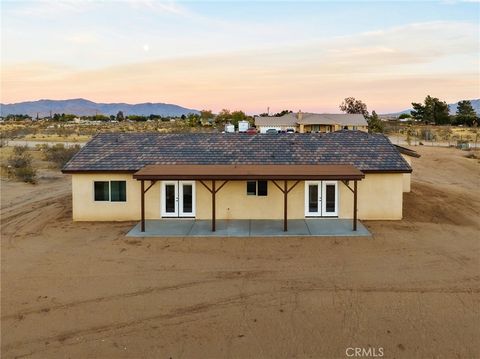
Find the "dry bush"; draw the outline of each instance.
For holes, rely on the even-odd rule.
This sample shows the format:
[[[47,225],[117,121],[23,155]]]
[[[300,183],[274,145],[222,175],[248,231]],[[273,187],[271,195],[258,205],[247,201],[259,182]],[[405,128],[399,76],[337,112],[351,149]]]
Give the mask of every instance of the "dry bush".
[[[47,146],[43,148],[45,160],[54,163],[57,168],[61,168],[80,150],[80,146],[78,145],[66,147],[62,144],[57,144],[51,147]]]
[[[11,156],[7,159],[7,163],[6,170],[9,176],[21,181],[29,183],[36,183],[36,171],[32,165],[32,157],[27,151],[28,148],[25,146],[17,146],[13,148],[13,152]]]

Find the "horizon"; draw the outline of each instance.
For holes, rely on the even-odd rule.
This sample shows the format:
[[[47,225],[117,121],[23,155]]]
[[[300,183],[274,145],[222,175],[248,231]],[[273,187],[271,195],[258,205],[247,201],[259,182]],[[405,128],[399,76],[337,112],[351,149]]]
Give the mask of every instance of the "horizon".
[[[421,102],[428,94],[450,103],[480,97],[479,3],[458,1],[428,2],[415,3],[411,2],[300,2],[218,2],[136,1],[126,0],[113,2],[77,1],[2,1],[1,104],[49,99],[60,100],[83,98],[98,103],[168,103],[199,110],[210,109],[217,113],[222,109],[242,110],[249,114],[266,112],[268,106],[272,114],[288,108],[293,111],[335,113],[340,112],[338,107],[345,97],[352,96],[366,103],[370,112],[387,114],[407,110],[412,102]]]
[[[42,98],[37,100],[30,100],[22,101],[14,103],[0,103],[0,105],[16,105],[22,103],[26,103],[42,101],[77,101],[79,100],[92,102],[97,104],[108,105],[119,104],[133,106],[137,105],[154,104],[171,105],[186,108],[190,110],[198,111],[207,110],[207,111],[211,109],[205,109],[189,108],[180,104],[169,103],[161,102],[152,102],[150,101],[134,103],[126,102],[99,102],[84,98],[55,99]],[[294,110],[286,108],[286,109],[275,111],[270,111],[268,116],[272,116],[282,111],[287,110],[291,111],[294,113],[301,111],[304,113],[333,114],[341,114],[345,113],[338,109],[337,111],[327,112],[314,112],[310,111]],[[381,113],[374,110],[369,110],[369,112],[375,111],[379,115],[386,115],[399,114],[399,113],[411,110],[411,105],[409,108],[405,108],[401,110],[389,113],[385,112]],[[237,111],[242,111],[247,115],[252,116],[257,116],[266,112],[250,112],[244,111],[240,107]],[[448,104],[448,106],[455,105],[459,102],[463,100],[472,101],[479,101],[480,98],[474,98],[470,99],[462,99]],[[213,111],[214,115],[221,111]],[[72,113],[71,115],[77,115]],[[146,113],[144,116],[148,116]]]

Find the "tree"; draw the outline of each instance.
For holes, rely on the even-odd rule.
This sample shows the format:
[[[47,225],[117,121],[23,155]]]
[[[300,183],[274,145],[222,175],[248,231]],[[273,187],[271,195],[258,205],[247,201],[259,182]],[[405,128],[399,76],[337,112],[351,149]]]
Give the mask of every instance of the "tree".
[[[247,118],[246,114],[242,111],[233,111],[231,114],[231,123],[236,126],[238,126],[238,124],[240,121],[244,121],[248,119]]]
[[[366,117],[368,117],[369,113],[367,109],[367,105],[360,100],[357,100],[353,97],[347,97],[347,99],[346,97],[340,106],[339,105],[340,110],[346,113],[353,114],[362,114]]]
[[[273,115],[275,117],[280,117],[287,114],[294,112],[290,110],[284,110],[280,112]]]
[[[384,129],[384,125],[382,121],[380,119],[375,111],[372,111],[372,115],[371,116],[367,118],[368,126],[368,132],[371,133],[383,133]]]
[[[459,102],[458,102],[455,121],[456,124],[466,125],[469,126],[473,126],[477,120],[477,115],[475,111],[472,106],[471,102],[468,100],[464,100]]]
[[[407,113],[402,113],[404,114],[400,114],[398,117],[398,119],[402,119],[409,118],[413,117],[411,115]]]
[[[411,112],[412,117],[416,120],[422,121],[427,124],[432,123],[438,125],[449,124],[450,122],[449,107],[445,101],[441,101],[437,98],[434,98],[429,95],[424,99],[424,104],[418,103],[412,103],[413,109]]]
[[[230,121],[232,119],[232,115],[228,109],[222,109],[217,115],[215,119],[215,122],[219,124],[223,124]]]
[[[120,122],[125,120],[124,115],[122,111],[118,111],[117,115],[116,116],[116,120]]]
[[[212,122],[214,118],[214,116],[211,110],[201,110],[200,112],[200,116],[202,123],[206,124]]]

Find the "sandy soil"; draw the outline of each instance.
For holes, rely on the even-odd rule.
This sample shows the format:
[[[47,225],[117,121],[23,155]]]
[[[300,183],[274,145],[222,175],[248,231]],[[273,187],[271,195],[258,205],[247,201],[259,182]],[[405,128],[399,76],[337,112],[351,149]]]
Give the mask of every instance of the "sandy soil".
[[[463,158],[465,153],[454,149],[417,147],[424,157],[415,161],[413,192],[405,196],[405,220],[392,222],[365,222],[374,235],[374,239],[354,238],[292,238],[248,239],[200,238],[128,240],[123,236],[134,223],[71,223],[69,177],[43,178],[37,186],[2,181],[1,296],[2,358],[28,357],[43,358],[345,358],[348,347],[383,349],[384,358],[480,358],[480,326],[479,303],[480,279],[479,210],[480,204],[478,160]]]

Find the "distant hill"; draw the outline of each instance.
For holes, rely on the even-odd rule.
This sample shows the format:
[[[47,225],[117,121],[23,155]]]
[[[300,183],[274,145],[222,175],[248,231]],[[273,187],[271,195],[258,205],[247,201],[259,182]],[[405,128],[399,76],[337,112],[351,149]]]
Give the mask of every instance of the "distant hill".
[[[27,114],[32,117],[36,117],[38,112],[39,117],[45,117],[49,115],[55,113],[75,114],[80,116],[100,114],[107,115],[115,115],[121,110],[125,116],[132,115],[143,115],[147,116],[151,114],[166,116],[177,116],[186,115],[190,113],[199,113],[199,111],[172,104],[160,103],[142,103],[138,104],[116,103],[98,103],[83,99],[55,100],[51,100],[41,99],[43,100],[14,103],[12,104],[0,104],[0,115],[5,116],[12,114]]]
[[[480,116],[480,99],[472,99],[474,100],[470,100],[471,104],[478,116]],[[408,109],[399,112],[387,114],[384,114],[384,116],[398,116],[405,113],[410,114],[410,111],[414,110],[412,109]],[[447,104],[449,105],[449,109],[450,115],[454,115],[456,113],[458,102],[457,103]]]

